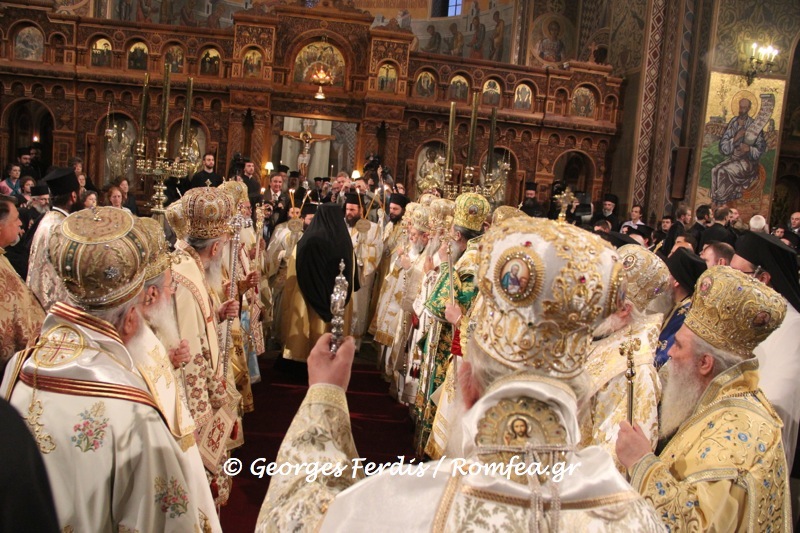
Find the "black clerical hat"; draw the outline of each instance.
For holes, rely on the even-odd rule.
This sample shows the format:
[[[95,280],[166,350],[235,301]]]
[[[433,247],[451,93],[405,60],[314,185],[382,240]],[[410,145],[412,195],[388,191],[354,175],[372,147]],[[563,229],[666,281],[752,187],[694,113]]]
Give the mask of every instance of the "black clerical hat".
[[[797,252],[774,236],[764,233],[748,231],[737,238],[735,249],[736,254],[758,267],[764,269],[770,276],[770,283],[774,289],[782,295],[796,310],[800,311],[800,281],[798,281],[797,258]]]
[[[693,294],[696,282],[702,274],[707,268],[706,262],[697,255],[685,248],[679,248],[666,259],[666,264],[673,278],[686,290],[691,294]]]
[[[316,182],[320,182],[324,181],[324,178],[322,177],[316,177],[312,180],[316,183]]]
[[[299,171],[293,171],[289,172],[289,177],[292,178],[299,178],[300,176],[300,175]]]
[[[607,202],[611,202],[615,204],[615,206],[618,205],[619,201],[618,196],[614,194],[608,193],[603,195],[603,200],[604,202],[609,201]]]
[[[310,202],[306,202],[303,206],[301,210],[301,217],[305,217],[306,215],[313,214],[311,215],[316,214],[317,210],[317,204]]]
[[[20,157],[24,155],[30,155],[31,148],[26,146],[25,147],[21,147],[17,148],[16,153],[17,153],[17,157]]]
[[[345,194],[345,204],[350,204],[361,205],[363,204],[358,193],[349,192]]]
[[[536,184],[537,183],[528,181],[528,182],[525,183],[525,191],[533,190],[534,192],[536,189]]]
[[[405,209],[406,205],[410,202],[410,199],[406,196],[402,194],[398,193],[392,193],[390,196],[389,203],[398,205]]]
[[[628,234],[636,234],[641,236],[646,239],[651,239],[654,229],[645,225],[641,224],[639,225],[627,226],[628,230]]]
[[[289,168],[288,166],[281,164],[280,164],[277,169],[278,172],[283,173],[288,173],[290,169]]]
[[[65,168],[56,168],[46,175],[44,179],[52,195],[57,196],[80,191],[80,186],[77,177],[72,166]]]
[[[596,234],[602,238],[610,243],[617,248],[626,245],[630,244],[641,245],[640,243],[629,236],[625,234],[619,232],[613,231],[608,232],[597,232]]]
[[[49,195],[50,192],[48,186],[45,184],[38,184],[31,187],[31,191],[30,193],[31,197],[43,196],[44,195]]]

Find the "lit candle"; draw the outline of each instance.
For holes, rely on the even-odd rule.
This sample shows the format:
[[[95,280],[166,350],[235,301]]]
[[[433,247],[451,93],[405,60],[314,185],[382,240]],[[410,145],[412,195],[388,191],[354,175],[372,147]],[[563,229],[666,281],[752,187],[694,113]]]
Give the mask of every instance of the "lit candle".
[[[752,52],[751,57],[755,57],[756,53],[758,46],[757,48],[757,43],[754,42],[752,45]]]
[[[330,172],[329,177],[331,177],[333,176],[334,166],[332,163],[330,166]]]
[[[191,107],[193,88],[193,78],[188,78],[186,98],[184,114],[182,135],[183,139],[183,148],[189,148],[190,144],[189,133],[190,133],[191,113]]]
[[[163,89],[163,98],[161,140],[165,142],[167,141],[168,129],[169,102],[170,84],[170,65],[165,63],[165,69]]]
[[[453,148],[454,138],[454,133],[456,110],[456,102],[450,102],[450,110],[448,132],[448,140],[446,158],[446,169],[452,169],[454,146]]]
[[[149,73],[145,74],[143,89],[140,102],[141,106],[139,124],[139,134],[138,143],[144,143],[146,122],[148,102]]]
[[[473,101],[471,118],[469,135],[467,159],[466,162],[466,167],[471,167],[473,160],[473,148],[475,140],[476,130],[477,124],[478,100],[477,94],[473,94]]]

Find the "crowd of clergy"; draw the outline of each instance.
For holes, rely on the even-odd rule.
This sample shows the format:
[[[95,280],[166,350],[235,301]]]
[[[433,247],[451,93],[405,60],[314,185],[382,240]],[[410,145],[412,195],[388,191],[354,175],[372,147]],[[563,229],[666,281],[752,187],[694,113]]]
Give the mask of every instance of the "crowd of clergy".
[[[494,205],[482,195],[466,191],[451,200],[431,188],[412,201],[377,163],[358,180],[347,174],[310,180],[284,166],[261,180],[247,159],[227,180],[216,172],[212,154],[193,177],[169,184],[169,204],[145,219],[120,206],[84,207],[76,168],[53,168],[32,184],[34,196],[0,195],[0,302],[1,448],[4,452],[1,530],[83,532],[221,531],[220,519],[235,481],[228,466],[247,437],[247,418],[272,416],[255,410],[252,389],[261,379],[258,362],[270,353],[285,370],[307,376],[309,387],[274,460],[295,468],[274,469],[258,517],[256,531],[665,531],[791,531],[800,511],[800,461],[795,465],[800,417],[800,292],[797,247],[800,213],[777,236],[739,220],[734,208],[681,205],[654,230],[643,223],[641,206],[632,207],[630,220],[620,223],[617,197],[605,195],[597,212],[568,189],[557,189],[548,205],[539,204],[531,182],[519,207]],[[375,353],[390,395],[410,410],[415,456],[398,458],[407,468],[366,475],[352,433],[346,393],[354,356]],[[332,347],[331,322],[344,323],[344,340]],[[22,250],[26,272],[8,260]],[[344,289],[344,308],[331,295]],[[310,474],[311,465],[334,465]]]

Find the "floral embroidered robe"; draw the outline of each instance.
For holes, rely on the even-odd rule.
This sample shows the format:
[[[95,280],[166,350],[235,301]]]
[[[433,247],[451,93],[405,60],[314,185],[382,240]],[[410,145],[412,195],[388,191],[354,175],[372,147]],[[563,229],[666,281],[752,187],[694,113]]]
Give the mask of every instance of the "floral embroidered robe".
[[[781,421],[759,387],[758,360],[752,357],[719,374],[708,386],[693,413],[679,429],[659,455],[648,454],[631,468],[631,485],[655,507],[669,531],[791,531],[791,509],[786,462],[781,436]]]
[[[368,316],[376,271],[383,253],[383,244],[379,225],[369,221],[369,229],[363,233],[354,228],[349,228],[351,238],[358,267],[359,283],[360,289],[353,294],[353,325],[351,329],[357,347],[360,347],[361,338],[366,333],[372,317]]]
[[[40,343],[34,348],[20,352],[12,359],[0,391],[23,416],[35,438],[48,472],[62,531],[167,531],[171,532],[221,531],[209,493],[192,492],[192,479],[198,472],[190,471],[198,466],[185,459],[185,454],[165,423],[165,418],[131,356],[111,325],[69,305],[57,303],[43,322]]]

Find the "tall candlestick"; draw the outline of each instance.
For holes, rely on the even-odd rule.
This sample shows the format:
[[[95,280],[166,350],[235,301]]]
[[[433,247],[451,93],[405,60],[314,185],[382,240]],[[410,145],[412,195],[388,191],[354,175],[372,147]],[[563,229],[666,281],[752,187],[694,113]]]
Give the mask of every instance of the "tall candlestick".
[[[165,63],[165,69],[163,89],[162,125],[161,130],[161,141],[166,142],[168,134],[169,97],[170,89],[170,65]]]
[[[448,132],[448,140],[446,158],[446,169],[452,169],[454,148],[453,146],[454,140],[454,133],[456,110],[456,102],[450,102],[450,110]]]
[[[330,170],[329,177],[333,177],[334,166],[332,163],[330,166]]]
[[[494,158],[495,136],[497,113],[497,108],[493,107],[491,115],[489,142],[487,157],[486,171],[485,176],[491,180],[494,168]]]
[[[139,128],[138,143],[144,143],[146,122],[148,102],[149,73],[145,74],[144,82],[140,104],[141,106],[139,124]]]
[[[191,118],[191,108],[193,88],[193,78],[188,78],[186,98],[182,130],[183,148],[189,148],[191,143],[190,142],[189,137]]]
[[[469,135],[468,150],[466,164],[467,167],[471,167],[473,159],[473,148],[475,140],[476,130],[477,124],[478,100],[477,94],[473,94],[473,101]]]

